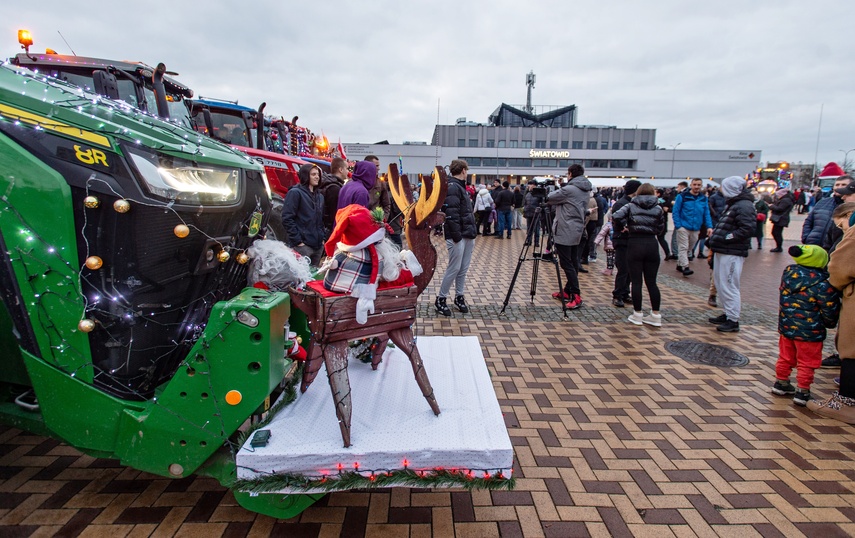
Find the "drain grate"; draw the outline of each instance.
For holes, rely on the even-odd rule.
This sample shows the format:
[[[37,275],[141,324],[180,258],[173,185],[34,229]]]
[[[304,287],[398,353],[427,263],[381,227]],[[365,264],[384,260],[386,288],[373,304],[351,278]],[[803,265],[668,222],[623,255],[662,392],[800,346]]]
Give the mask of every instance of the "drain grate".
[[[666,343],[665,349],[669,352],[689,362],[706,365],[720,367],[739,367],[747,365],[750,361],[747,357],[727,347],[700,342],[692,340],[679,340]]]

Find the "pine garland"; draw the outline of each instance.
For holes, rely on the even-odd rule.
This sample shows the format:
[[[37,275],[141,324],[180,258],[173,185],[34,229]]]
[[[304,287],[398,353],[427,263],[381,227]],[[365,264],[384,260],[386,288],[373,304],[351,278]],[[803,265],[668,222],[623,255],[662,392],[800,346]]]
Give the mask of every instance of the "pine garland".
[[[380,472],[366,476],[355,471],[350,471],[323,477],[313,477],[297,474],[274,474],[248,479],[237,479],[229,486],[233,489],[254,494],[271,493],[286,490],[317,490],[328,491],[393,487],[418,487],[425,488],[458,487],[468,490],[480,489],[497,490],[512,490],[515,486],[515,477],[506,477],[500,471],[493,474],[486,473],[481,476],[463,471],[436,469],[428,471],[418,471],[407,469]]]

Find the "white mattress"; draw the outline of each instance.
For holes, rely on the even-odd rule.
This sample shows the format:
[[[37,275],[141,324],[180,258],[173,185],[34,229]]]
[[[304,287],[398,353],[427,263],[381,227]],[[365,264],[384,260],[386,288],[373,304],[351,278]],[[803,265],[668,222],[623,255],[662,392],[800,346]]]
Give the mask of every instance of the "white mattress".
[[[335,475],[340,470],[357,470],[366,476],[372,473],[403,469],[405,460],[411,470],[428,470],[439,468],[473,471],[477,475],[500,472],[510,478],[513,459],[513,450],[477,337],[418,337],[417,344],[441,411],[439,416],[434,415],[418,387],[408,358],[398,348],[387,349],[377,371],[356,359],[351,360],[348,369],[352,391],[351,447],[344,448],[325,369],[321,370],[308,391],[282,410],[266,428],[272,431],[267,447],[251,448],[249,439],[237,454],[238,477],[243,479],[278,473],[291,473],[309,476]]]

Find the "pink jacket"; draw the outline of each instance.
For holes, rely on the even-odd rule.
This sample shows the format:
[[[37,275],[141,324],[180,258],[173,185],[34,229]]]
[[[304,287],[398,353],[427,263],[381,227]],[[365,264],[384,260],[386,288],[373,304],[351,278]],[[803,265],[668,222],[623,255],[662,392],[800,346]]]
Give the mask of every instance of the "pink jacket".
[[[594,241],[595,245],[599,245],[605,241],[604,250],[614,250],[614,246],[611,237],[611,233],[613,225],[610,219],[604,223],[600,231],[596,237]]]

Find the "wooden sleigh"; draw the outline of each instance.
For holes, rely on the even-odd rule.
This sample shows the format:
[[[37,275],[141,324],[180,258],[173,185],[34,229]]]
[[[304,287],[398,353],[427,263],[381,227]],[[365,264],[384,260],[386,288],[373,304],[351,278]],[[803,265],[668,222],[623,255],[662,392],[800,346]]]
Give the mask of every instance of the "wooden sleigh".
[[[447,178],[443,169],[437,166],[431,178],[424,178],[418,202],[413,201],[412,189],[406,176],[400,176],[396,164],[390,164],[388,177],[392,197],[404,214],[404,229],[408,246],[422,265],[423,273],[413,278],[414,284],[398,287],[378,289],[375,301],[375,313],[369,315],[366,324],[356,322],[356,298],[324,290],[321,280],[310,282],[305,290],[290,289],[291,303],[306,314],[311,332],[311,341],[303,372],[301,392],[305,392],[314,380],[323,362],[325,365],[345,448],[351,446],[351,392],[348,371],[348,341],[378,336],[380,342],[372,351],[372,368],[376,370],[390,339],[410,360],[416,381],[434,414],[438,415],[440,410],[417,348],[412,330],[415,321],[418,297],[431,280],[435,271],[437,255],[430,239],[432,229],[444,221],[444,215],[438,210],[444,202],[447,191]]]

